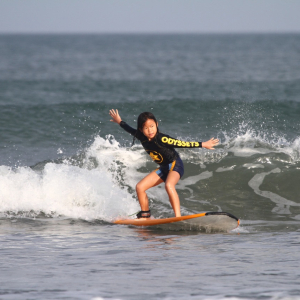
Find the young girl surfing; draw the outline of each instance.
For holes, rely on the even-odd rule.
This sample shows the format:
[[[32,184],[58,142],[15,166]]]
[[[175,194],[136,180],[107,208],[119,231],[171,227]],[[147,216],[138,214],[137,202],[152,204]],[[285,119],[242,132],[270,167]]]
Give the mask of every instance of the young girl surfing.
[[[127,132],[134,136],[133,144],[136,138],[140,141],[145,150],[156,163],[159,164],[159,168],[153,171],[136,184],[136,190],[139,202],[142,210],[137,214],[137,218],[150,218],[151,214],[149,207],[149,201],[146,192],[149,188],[153,187],[165,182],[165,187],[169,197],[170,202],[176,217],[180,217],[180,201],[175,186],[184,173],[184,168],[183,163],[178,153],[174,148],[199,148],[201,147],[214,150],[214,146],[218,145],[219,141],[220,140],[212,138],[206,142],[185,142],[171,137],[158,131],[158,123],[154,115],[149,112],[144,112],[139,115],[137,122],[137,129],[132,128],[125,122],[121,118],[117,110],[112,109],[109,113],[112,118],[111,121],[117,123]]]

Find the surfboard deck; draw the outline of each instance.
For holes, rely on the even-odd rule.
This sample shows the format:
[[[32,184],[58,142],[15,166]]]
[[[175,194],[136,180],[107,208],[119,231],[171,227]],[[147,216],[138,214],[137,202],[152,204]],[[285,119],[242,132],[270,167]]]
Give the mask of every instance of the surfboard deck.
[[[121,219],[114,222],[116,224],[128,225],[141,226],[154,226],[165,225],[173,223],[179,224],[183,228],[193,227],[204,228],[209,229],[213,231],[229,231],[234,229],[238,227],[240,222],[238,218],[229,213],[223,212],[205,212],[196,214],[178,217],[174,217],[161,219]]]

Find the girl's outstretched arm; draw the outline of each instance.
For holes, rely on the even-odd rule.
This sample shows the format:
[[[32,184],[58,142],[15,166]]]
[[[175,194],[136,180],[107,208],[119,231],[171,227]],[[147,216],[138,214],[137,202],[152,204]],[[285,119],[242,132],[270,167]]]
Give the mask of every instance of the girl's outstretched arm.
[[[110,121],[114,122],[118,124],[120,124],[120,123],[122,120],[119,114],[117,108],[116,110],[112,109],[109,112],[109,113],[112,118]]]
[[[212,138],[206,142],[202,142],[202,147],[205,148],[209,149],[214,150],[214,146],[218,145],[219,143],[219,139]]]
[[[126,122],[122,121],[122,120],[119,114],[117,108],[116,110],[112,109],[109,112],[109,113],[112,118],[110,121],[114,122],[118,124],[126,131],[132,135],[138,137],[136,138],[140,138],[137,136],[137,130],[129,126]]]

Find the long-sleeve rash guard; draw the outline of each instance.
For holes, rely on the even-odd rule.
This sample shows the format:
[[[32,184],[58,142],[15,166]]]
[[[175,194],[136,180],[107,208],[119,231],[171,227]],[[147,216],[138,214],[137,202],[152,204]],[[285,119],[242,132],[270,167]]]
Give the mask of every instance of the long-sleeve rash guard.
[[[160,165],[166,165],[173,162],[179,155],[174,148],[198,148],[202,147],[202,142],[187,142],[176,139],[169,136],[165,134],[158,132],[154,138],[150,142],[148,139],[141,131],[133,128],[123,121],[121,121],[120,126],[126,131],[137,138],[141,143],[145,150],[156,163]]]

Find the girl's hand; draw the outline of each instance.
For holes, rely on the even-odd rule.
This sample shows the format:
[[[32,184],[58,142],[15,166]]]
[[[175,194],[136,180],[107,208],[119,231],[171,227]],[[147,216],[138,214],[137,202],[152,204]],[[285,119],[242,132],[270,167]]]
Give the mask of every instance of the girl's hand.
[[[212,150],[214,150],[214,146],[218,145],[219,143],[219,139],[212,138],[206,142],[202,142],[202,147],[205,148]]]
[[[120,123],[122,120],[119,114],[117,108],[116,111],[113,109],[112,108],[109,112],[109,113],[112,118],[110,121],[114,122],[118,124],[120,124]]]

